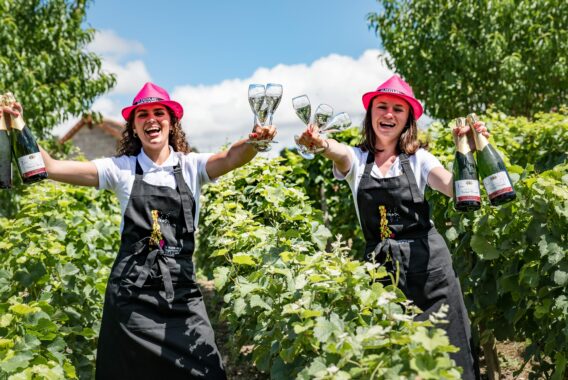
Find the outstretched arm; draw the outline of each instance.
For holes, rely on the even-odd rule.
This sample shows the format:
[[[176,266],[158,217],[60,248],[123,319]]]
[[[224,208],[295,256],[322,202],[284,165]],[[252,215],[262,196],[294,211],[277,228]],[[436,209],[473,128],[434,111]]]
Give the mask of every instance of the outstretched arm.
[[[252,144],[246,142],[250,140],[272,140],[276,134],[276,130],[274,126],[256,126],[254,132],[249,135],[249,139],[243,139],[236,142],[226,151],[220,152],[213,155],[209,158],[206,164],[207,175],[211,178],[217,178],[251,161],[258,152]]]
[[[93,162],[88,162],[65,160],[57,160],[52,158],[45,150],[40,147],[41,154],[44,161],[49,178],[53,180],[70,184],[84,186],[91,186],[96,187],[99,185],[98,170]]]
[[[40,151],[45,164],[49,179],[76,185],[89,186],[98,186],[98,172],[94,163],[90,162],[85,162],[53,159],[45,150],[40,147]],[[11,106],[6,106],[2,108],[2,112],[10,117],[17,117],[23,113],[23,108],[19,103],[15,103]]]

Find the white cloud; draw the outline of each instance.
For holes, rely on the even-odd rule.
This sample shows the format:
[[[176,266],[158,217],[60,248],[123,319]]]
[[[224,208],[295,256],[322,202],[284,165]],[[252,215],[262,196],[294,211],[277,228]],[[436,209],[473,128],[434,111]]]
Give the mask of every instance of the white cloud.
[[[274,123],[279,129],[275,151],[287,146],[293,146],[293,135],[303,130],[303,125],[294,112],[291,105],[292,97],[303,94],[308,94],[314,110],[318,103],[328,103],[338,112],[344,111],[349,113],[356,124],[360,124],[364,111],[361,101],[362,94],[375,88],[392,74],[378,59],[379,50],[368,50],[357,58],[333,54],[319,59],[308,65],[303,64],[293,65],[278,65],[272,68],[258,68],[250,78],[227,80],[213,86],[177,86],[170,95],[184,106],[185,112],[183,123],[191,145],[202,151],[215,151],[221,145],[247,135],[252,126],[253,115],[247,100],[248,84],[273,82],[283,84],[284,94],[279,107],[274,116]]]
[[[191,145],[203,152],[217,151],[222,145],[233,142],[240,138],[247,136],[252,127],[253,117],[247,98],[247,91],[249,83],[282,83],[284,90],[283,98],[274,116],[274,123],[278,129],[277,142],[271,154],[276,154],[281,148],[294,146],[293,136],[303,130],[303,125],[292,109],[291,102],[292,97],[306,93],[311,101],[313,110],[320,103],[327,103],[334,107],[336,113],[344,111],[349,113],[354,123],[359,126],[365,113],[360,98],[365,92],[373,90],[392,74],[379,57],[380,50],[367,50],[358,58],[333,54],[319,59],[309,64],[284,65],[280,64],[271,68],[259,68],[248,78],[229,79],[214,85],[180,85],[170,90],[171,97],[183,105],[185,113],[182,123]],[[120,64],[112,57],[103,57],[103,67],[108,71],[117,74],[117,86],[113,91],[97,100],[93,106],[93,110],[100,112],[106,117],[122,122],[120,111],[132,98],[146,81],[151,81],[151,77],[143,61],[135,60]],[[69,122],[55,129],[55,134],[63,134],[73,125]]]
[[[117,79],[116,85],[108,95],[120,95],[118,94],[128,95],[131,99],[137,93],[145,82],[151,81],[151,77],[143,61],[140,60],[130,61],[124,64],[120,64],[114,61],[108,59],[103,61],[102,69],[107,72],[115,74]]]
[[[100,30],[95,32],[95,36],[93,40],[88,46],[88,50],[108,58],[113,58],[114,60],[118,60],[129,55],[134,54],[139,55],[145,52],[144,46],[140,42],[132,40],[127,40],[115,34],[115,32],[111,30]]]

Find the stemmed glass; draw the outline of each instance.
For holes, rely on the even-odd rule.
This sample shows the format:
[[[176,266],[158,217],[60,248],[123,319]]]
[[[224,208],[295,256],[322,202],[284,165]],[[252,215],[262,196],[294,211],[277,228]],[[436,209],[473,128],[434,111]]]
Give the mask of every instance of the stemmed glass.
[[[307,127],[310,121],[311,115],[311,105],[309,99],[307,95],[300,95],[292,99],[292,104],[295,111],[297,115],[302,121]],[[314,159],[314,153],[309,152],[308,148],[303,145],[299,143],[300,135],[295,135],[294,137],[299,154],[306,159]]]
[[[250,84],[248,90],[248,95],[249,103],[254,114],[254,126],[259,125],[264,126],[268,118],[271,126],[274,112],[278,106],[283,92],[282,85],[278,84],[269,83],[266,87],[262,84]],[[251,144],[254,144],[257,150],[261,152],[269,151],[271,148],[270,144],[276,142],[276,141],[265,139],[267,140],[259,140],[247,141]]]
[[[267,105],[267,111],[268,115],[269,125],[272,125],[273,117],[274,112],[278,107],[282,97],[283,92],[283,88],[281,84],[268,83],[266,87],[266,93],[265,91],[266,98],[265,98]]]
[[[249,103],[254,115],[254,125],[257,125],[260,121],[262,124],[261,120],[263,116],[262,114],[263,106],[265,102],[266,92],[264,84],[250,84],[248,90],[248,97]],[[264,112],[264,119],[266,115]],[[263,108],[266,109],[266,107]]]
[[[343,131],[353,127],[350,117],[346,112],[342,112],[337,114],[326,124],[320,128],[319,132],[323,139],[327,137],[325,135]],[[317,148],[313,153],[319,153],[323,152],[325,148]]]

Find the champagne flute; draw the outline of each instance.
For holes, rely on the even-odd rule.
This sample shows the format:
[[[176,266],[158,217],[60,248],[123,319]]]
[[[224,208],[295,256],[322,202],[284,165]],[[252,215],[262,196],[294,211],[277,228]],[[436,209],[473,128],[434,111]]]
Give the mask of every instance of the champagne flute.
[[[269,125],[272,125],[273,117],[274,112],[278,107],[282,97],[283,92],[283,88],[281,84],[268,83],[266,87],[266,97],[268,117],[269,121]]]
[[[319,132],[322,138],[326,138],[326,135],[338,132],[341,132],[350,128],[354,126],[351,120],[349,115],[345,112],[341,112],[334,116],[326,125],[321,128]],[[319,153],[323,152],[326,148],[317,148],[313,153]]]
[[[314,116],[314,122],[316,125],[318,129],[318,131],[324,128],[333,115],[333,109],[330,105],[326,104],[320,104],[316,109]]]
[[[268,83],[266,87],[265,100],[261,109],[259,113],[261,125],[265,125],[266,120],[268,119],[268,125],[272,125],[273,121],[273,115],[279,104],[281,100],[283,92],[283,88],[281,84]],[[268,145],[276,142],[277,141],[265,139],[267,140],[257,140],[258,143],[264,146],[264,151],[268,151],[272,148]]]
[[[307,127],[309,123],[311,116],[311,105],[309,99],[307,95],[300,95],[292,99],[292,104],[295,111],[297,115]],[[307,147],[299,143],[300,135],[295,135],[294,137],[299,154],[306,159],[314,159],[314,154],[309,152]]]
[[[260,120],[259,114],[261,111],[265,102],[266,93],[265,86],[261,84],[250,84],[248,90],[248,97],[249,103],[254,115],[254,125],[258,124]],[[266,116],[266,114],[263,115]]]
[[[248,97],[249,103],[254,115],[253,129],[257,124],[263,126],[266,120],[268,112],[268,105],[266,101],[266,87],[262,84],[250,84],[248,88]],[[271,149],[265,141],[257,140],[250,140],[246,142],[254,145],[256,149],[260,152],[265,152]]]
[[[333,109],[330,105],[326,104],[320,104],[316,109],[314,116],[314,122],[316,129],[319,133],[325,126],[333,114]],[[323,149],[305,147],[305,152],[312,155],[313,159],[314,154],[323,151]]]

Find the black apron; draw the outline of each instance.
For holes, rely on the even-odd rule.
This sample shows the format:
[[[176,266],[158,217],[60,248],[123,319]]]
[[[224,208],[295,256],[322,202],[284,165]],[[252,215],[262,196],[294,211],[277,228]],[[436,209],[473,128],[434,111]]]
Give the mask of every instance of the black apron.
[[[472,350],[470,326],[459,283],[452,266],[451,256],[443,238],[431,224],[429,205],[421,193],[406,155],[402,153],[399,157],[403,172],[402,176],[378,179],[370,176],[374,162],[374,155],[369,152],[364,172],[357,190],[357,203],[362,228],[366,242],[365,260],[370,261],[374,260],[385,265],[390,272],[400,268],[400,274],[398,287],[424,312],[415,318],[420,321],[427,320],[430,314],[437,312],[442,304],[449,305],[448,324],[439,325],[447,332],[450,342],[461,350],[450,355],[463,370],[462,379],[479,379],[477,359]],[[381,240],[381,218],[378,206],[384,206],[391,237]]]
[[[120,250],[112,268],[106,291],[102,322],[97,351],[96,379],[226,379],[221,357],[215,344],[213,331],[206,312],[201,292],[196,284],[192,259],[194,248],[194,222],[195,204],[193,196],[183,178],[179,164],[175,166],[174,172],[177,188],[150,185],[142,180],[143,172],[137,160],[135,179],[125,215]],[[163,239],[157,244],[150,243],[150,237],[157,220]]]

